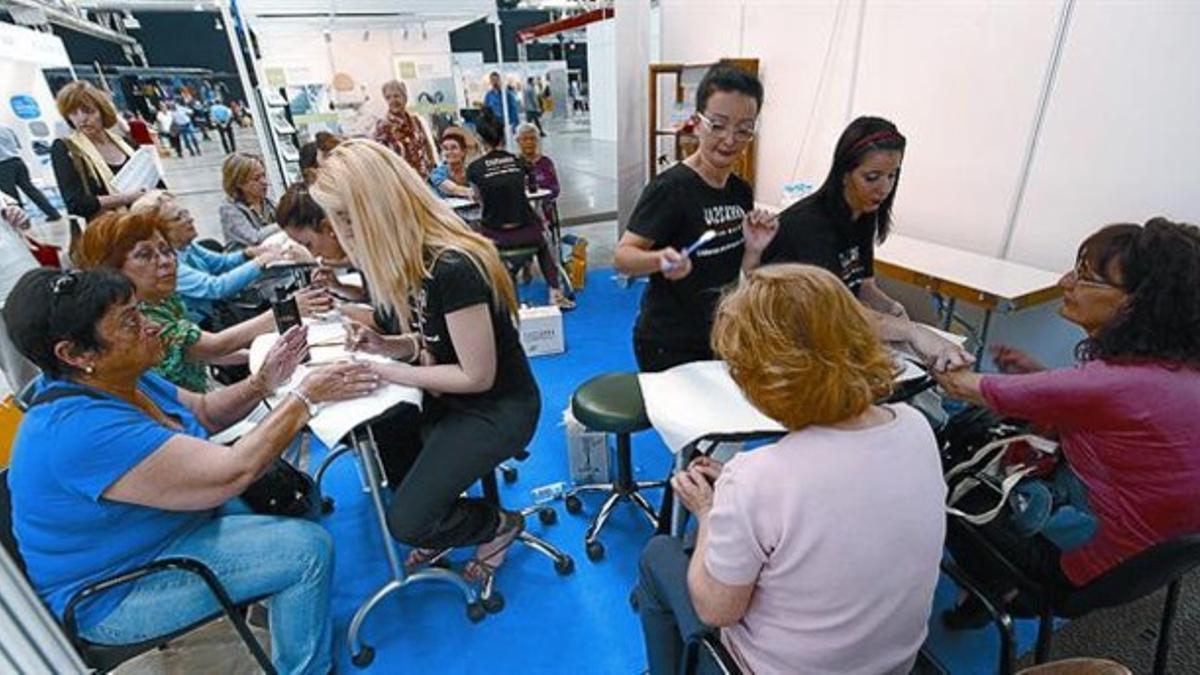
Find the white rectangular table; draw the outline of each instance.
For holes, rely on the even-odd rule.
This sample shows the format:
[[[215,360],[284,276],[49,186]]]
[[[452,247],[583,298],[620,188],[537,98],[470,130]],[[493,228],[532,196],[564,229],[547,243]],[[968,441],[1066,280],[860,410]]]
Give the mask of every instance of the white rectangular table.
[[[876,250],[875,265],[877,273],[925,289],[935,298],[942,327],[948,330],[954,322],[970,331],[975,341],[977,364],[982,362],[993,312],[1013,312],[1054,300],[1061,296],[1058,274],[1023,264],[971,252],[899,234],[893,234]],[[978,326],[973,325],[954,311],[959,300],[983,309],[983,317]]]

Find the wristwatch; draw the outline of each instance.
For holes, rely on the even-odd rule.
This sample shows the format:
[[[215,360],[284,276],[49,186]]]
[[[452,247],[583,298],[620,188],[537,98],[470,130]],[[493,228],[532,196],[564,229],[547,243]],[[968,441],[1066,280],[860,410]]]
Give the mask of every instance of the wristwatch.
[[[294,396],[303,403],[310,418],[311,419],[316,417],[319,411],[319,404],[316,403],[309,397],[297,388],[290,391],[288,393]]]

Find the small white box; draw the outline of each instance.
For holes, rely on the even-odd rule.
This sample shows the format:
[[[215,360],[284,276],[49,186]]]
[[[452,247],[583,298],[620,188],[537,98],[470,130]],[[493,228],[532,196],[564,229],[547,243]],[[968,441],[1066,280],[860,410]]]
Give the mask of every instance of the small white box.
[[[563,325],[561,312],[557,306],[538,306],[536,307],[524,307],[519,310],[521,343],[527,355],[531,357],[561,353],[565,351]]]
[[[577,485],[611,482],[609,452],[606,433],[588,430],[583,424],[576,420],[569,407],[563,412],[563,424],[566,431],[569,471],[572,482]]]

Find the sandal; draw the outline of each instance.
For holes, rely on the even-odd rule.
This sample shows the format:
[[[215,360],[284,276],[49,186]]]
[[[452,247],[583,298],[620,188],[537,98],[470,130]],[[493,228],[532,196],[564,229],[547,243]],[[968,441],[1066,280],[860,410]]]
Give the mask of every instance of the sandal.
[[[434,564],[443,558],[452,549],[434,549],[414,548],[409,553],[404,563],[405,574],[410,574],[420,568]]]
[[[506,511],[501,511],[501,523],[494,538],[483,545],[499,542],[498,548],[481,557],[477,555],[467,562],[463,568],[462,577],[469,582],[477,582],[481,583],[492,577],[503,562],[506,553],[525,528],[525,520],[519,513]]]
[[[576,308],[576,302],[564,294],[559,293],[552,296],[550,301],[552,305],[556,306],[562,311],[570,311]]]

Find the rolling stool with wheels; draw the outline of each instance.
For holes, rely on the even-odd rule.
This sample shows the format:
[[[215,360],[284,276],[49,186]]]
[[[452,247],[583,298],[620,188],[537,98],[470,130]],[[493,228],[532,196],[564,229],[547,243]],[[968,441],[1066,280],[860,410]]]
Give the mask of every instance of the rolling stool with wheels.
[[[538,253],[538,248],[533,246],[518,246],[516,247],[507,247],[503,248],[497,247],[501,260],[508,272],[513,285],[514,290],[518,288],[518,275],[521,269],[535,259]]]
[[[543,539],[524,530],[518,535],[517,540],[553,561],[555,571],[562,576],[570,575],[575,569],[574,560],[567,554]],[[488,612],[495,613],[501,611],[504,606],[504,598],[494,587],[494,579],[490,574],[482,585],[479,595],[481,604]],[[549,505],[532,505],[517,511],[524,519],[536,513],[540,522],[544,525],[554,525],[557,521],[557,512]],[[480,480],[484,499],[502,508],[495,471],[486,474]],[[503,471],[504,465],[497,469]]]
[[[438,581],[448,583],[459,589],[465,599],[468,619],[475,624],[486,616],[486,609],[473,588],[458,573],[433,565],[407,575],[397,552],[396,544],[388,528],[383,490],[388,486],[372,429],[369,425],[350,434],[350,445],[344,446],[329,454],[316,472],[314,479],[318,487],[323,476],[332,462],[349,451],[356,455],[365,491],[369,494],[389,565],[390,579],[371,595],[358,609],[352,617],[347,634],[347,645],[351,651],[352,663],[359,668],[368,666],[374,659],[374,648],[360,640],[359,634],[367,616],[385,597],[415,583],[426,581]],[[332,500],[326,499],[323,503],[323,511],[328,514],[333,508]]]
[[[577,513],[583,507],[577,493],[595,491],[610,493],[589,527],[585,537],[586,552],[590,560],[596,561],[604,557],[604,546],[597,538],[616,504],[624,500],[632,501],[646,517],[653,528],[658,529],[658,519],[655,511],[639,490],[664,487],[667,481],[634,481],[631,454],[631,434],[650,427],[636,373],[609,373],[592,378],[579,387],[572,396],[571,406],[574,417],[588,429],[616,435],[618,476],[615,483],[581,485],[569,490],[564,498],[568,512]]]

